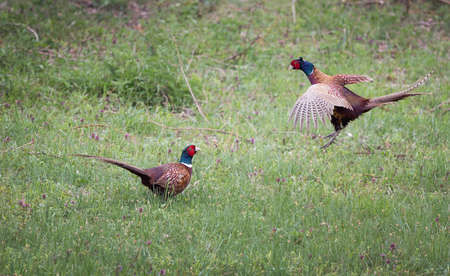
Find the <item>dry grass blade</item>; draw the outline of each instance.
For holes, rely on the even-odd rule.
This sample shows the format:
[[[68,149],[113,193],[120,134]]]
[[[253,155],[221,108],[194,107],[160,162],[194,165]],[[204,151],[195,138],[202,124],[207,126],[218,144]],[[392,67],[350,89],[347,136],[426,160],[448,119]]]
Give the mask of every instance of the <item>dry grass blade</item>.
[[[32,144],[36,142],[36,140],[32,139],[32,141],[21,146],[16,148],[12,148],[9,150],[2,151],[2,153],[8,152],[10,151],[19,149],[27,146]]]
[[[78,129],[88,127],[101,127],[112,128],[108,125],[100,124],[89,124],[87,125],[83,125],[71,128],[74,129]],[[130,137],[134,137],[134,136],[123,131],[119,130],[115,128],[113,128],[113,130],[118,132],[126,134]]]
[[[32,151],[34,152],[29,152],[29,154],[36,155],[43,155],[50,156],[61,159],[61,157],[56,155],[50,154],[43,152],[38,152]]]
[[[36,39],[36,41],[39,41],[39,37],[35,30],[34,30],[28,26],[20,23],[12,23],[8,22],[5,24],[9,24],[17,26],[21,26],[26,27],[29,31],[33,33]]]
[[[110,126],[101,124],[87,124],[89,125],[84,125],[71,128],[73,129],[77,129],[87,127],[105,127],[110,128]]]
[[[292,0],[292,9],[293,23],[296,24],[296,19],[295,4],[296,0]]]
[[[239,57],[243,55],[252,47],[254,43],[256,43],[257,40],[261,38],[261,34],[260,34],[255,37],[255,38],[250,44],[247,48],[245,48],[242,52],[233,54],[233,55],[225,60],[226,61],[234,59],[237,57]]]
[[[196,105],[198,110],[202,116],[207,122],[209,125],[210,123],[203,113],[197,101],[191,88],[188,80],[184,71],[183,66],[180,55],[177,42],[174,36],[170,30],[171,29],[167,28],[168,32],[170,33],[175,44],[179,61],[180,65],[180,68],[187,85],[193,99]]]
[[[436,111],[437,108],[440,108],[444,105],[448,103],[450,103],[450,100],[446,100],[448,101],[445,101],[439,104],[439,105],[429,111],[432,112]],[[449,110],[443,110],[445,111],[441,113],[441,114],[447,111]]]

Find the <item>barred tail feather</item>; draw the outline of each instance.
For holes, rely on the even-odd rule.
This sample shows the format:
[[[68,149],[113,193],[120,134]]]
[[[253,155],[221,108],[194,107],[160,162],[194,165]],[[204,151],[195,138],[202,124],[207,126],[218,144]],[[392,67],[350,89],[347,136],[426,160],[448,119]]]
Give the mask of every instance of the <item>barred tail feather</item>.
[[[132,173],[139,176],[144,179],[150,179],[150,177],[146,171],[142,169],[126,163],[112,159],[96,156],[91,155],[75,154],[71,154],[69,155],[96,159],[103,162],[116,165],[127,170]]]
[[[413,96],[431,94],[429,93],[409,93],[421,85],[433,74],[436,69],[435,67],[429,74],[419,81],[414,85],[402,91],[387,95],[370,99],[368,104],[368,108],[372,108],[375,107],[389,103],[401,100],[405,98]]]

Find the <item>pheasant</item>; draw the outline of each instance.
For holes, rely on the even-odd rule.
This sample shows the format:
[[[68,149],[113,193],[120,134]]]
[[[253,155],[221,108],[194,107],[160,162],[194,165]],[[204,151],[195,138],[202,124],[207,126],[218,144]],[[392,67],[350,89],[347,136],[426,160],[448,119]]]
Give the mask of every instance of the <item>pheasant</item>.
[[[166,195],[174,196],[182,192],[188,185],[190,181],[192,172],[192,158],[200,149],[195,147],[195,145],[191,145],[183,149],[179,163],[171,163],[163,164],[159,166],[147,169],[142,169],[123,162],[111,159],[92,155],[72,154],[73,156],[77,156],[96,159],[100,161],[116,165],[129,171],[134,174],[138,175],[141,179],[142,184],[148,187],[155,193]]]
[[[365,98],[358,95],[345,87],[345,85],[363,82],[373,82],[372,78],[362,75],[352,75],[342,74],[331,76],[325,74],[315,68],[313,64],[300,58],[292,61],[289,69],[301,70],[306,74],[310,81],[311,85],[303,95],[296,102],[290,114],[289,121],[294,117],[294,128],[299,124],[300,132],[305,124],[307,131],[309,131],[311,118],[317,130],[318,124],[318,117],[325,126],[325,116],[333,124],[335,131],[324,138],[331,138],[321,149],[326,148],[332,144],[342,129],[346,127],[348,123],[356,119],[362,114],[376,107],[398,101],[408,97],[431,93],[409,93],[426,81],[434,71],[434,70],[410,88],[396,93],[370,99]]]

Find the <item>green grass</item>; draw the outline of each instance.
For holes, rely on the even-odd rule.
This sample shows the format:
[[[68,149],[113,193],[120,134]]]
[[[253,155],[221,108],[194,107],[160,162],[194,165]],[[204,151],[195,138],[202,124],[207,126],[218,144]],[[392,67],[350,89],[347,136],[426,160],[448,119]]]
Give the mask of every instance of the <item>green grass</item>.
[[[259,5],[254,1],[177,1],[130,4],[125,1],[93,1],[91,7],[82,1],[8,1],[0,10],[0,275],[53,275],[158,275],[162,269],[169,275],[299,275],[331,274],[338,275],[448,275],[450,270],[450,210],[449,189],[450,153],[449,104],[437,106],[449,98],[450,6],[442,2],[416,1],[407,15],[403,4],[387,1],[385,5],[369,6],[296,2],[296,24],[292,19],[291,1],[266,1]],[[318,135],[332,132],[331,123],[309,133],[299,133],[286,123],[290,109],[309,84],[303,73],[286,70],[291,56],[302,56],[326,74],[365,74],[374,78],[374,82],[348,86],[363,97],[374,97],[394,92],[412,84],[437,66],[437,72],[418,91],[432,93],[373,110],[351,123],[340,135],[337,142],[325,151],[318,148],[326,142]],[[133,175],[117,167],[68,155],[73,153],[98,155],[116,159],[144,168],[178,160],[182,149],[192,143],[204,149],[194,159],[193,177],[190,186],[176,198],[167,200],[155,196]],[[191,86],[210,124],[198,112],[180,70],[175,44],[168,29],[176,36],[183,65]],[[149,121],[177,128],[214,128],[255,139],[255,144],[216,132],[164,129]],[[247,48],[246,54],[238,58],[226,60]],[[37,31],[39,42],[35,37],[25,26]],[[249,47],[254,38],[260,34],[261,39]],[[95,132],[99,140],[89,138]],[[21,200],[30,207],[19,206]]]

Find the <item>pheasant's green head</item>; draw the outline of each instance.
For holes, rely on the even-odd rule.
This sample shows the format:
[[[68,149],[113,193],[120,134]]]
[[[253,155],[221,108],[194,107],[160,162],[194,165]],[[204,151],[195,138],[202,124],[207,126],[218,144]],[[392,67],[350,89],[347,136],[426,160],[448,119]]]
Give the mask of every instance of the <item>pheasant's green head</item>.
[[[192,160],[193,156],[201,149],[195,147],[195,145],[191,145],[187,147],[182,151],[182,152],[180,160],[180,163],[182,163],[186,165],[191,165],[192,164]]]
[[[301,70],[308,76],[310,76],[314,71],[314,65],[311,63],[307,61],[303,60],[302,56],[298,59],[296,59],[291,62],[290,69]]]

